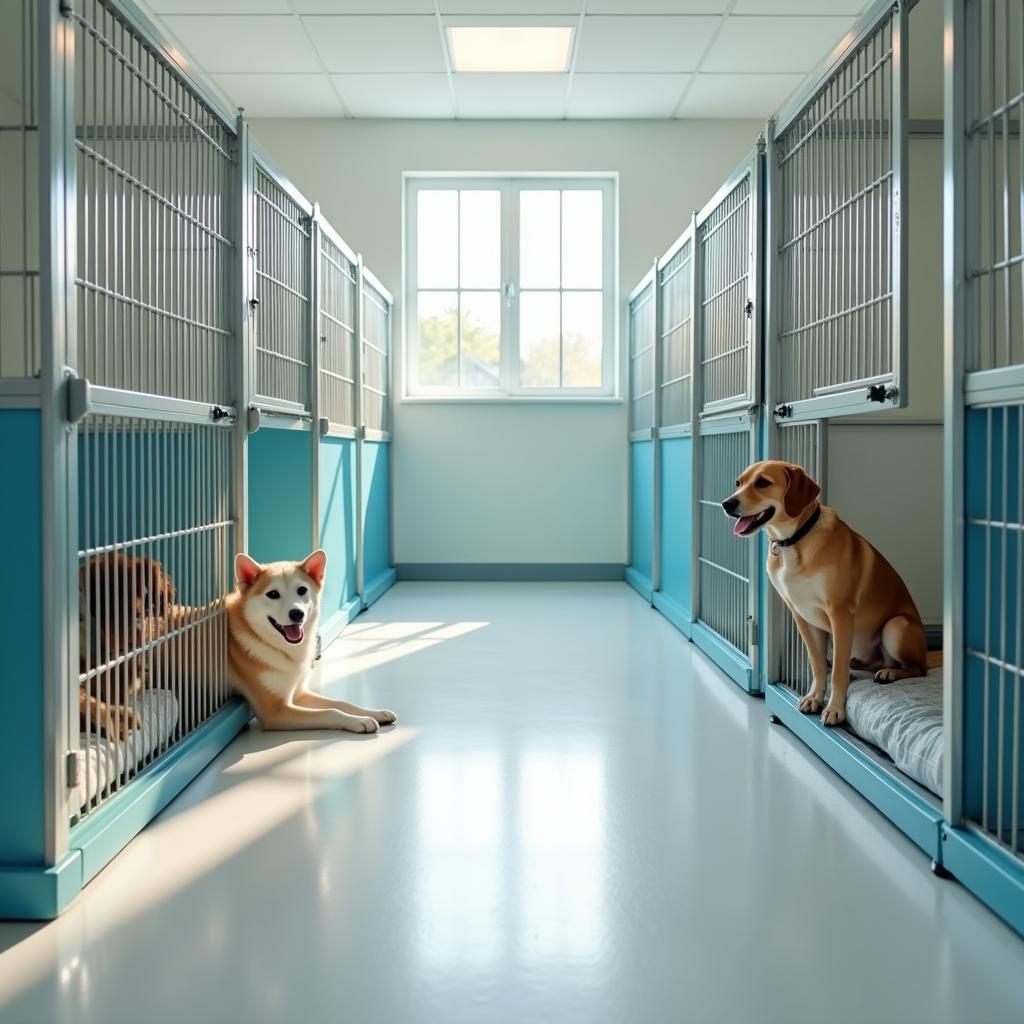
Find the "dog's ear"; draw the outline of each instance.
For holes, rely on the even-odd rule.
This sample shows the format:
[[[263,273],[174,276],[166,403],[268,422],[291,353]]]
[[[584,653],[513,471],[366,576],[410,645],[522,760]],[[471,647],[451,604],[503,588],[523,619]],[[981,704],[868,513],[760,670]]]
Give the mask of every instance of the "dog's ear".
[[[245,553],[239,552],[235,558],[235,570],[236,580],[240,588],[245,589],[253,584],[262,571],[261,565]]]
[[[789,517],[794,518],[816,499],[821,491],[820,487],[801,467],[794,465],[787,465],[785,470],[788,481],[788,485],[784,500],[785,512]]]
[[[156,615],[163,615],[174,601],[175,595],[175,587],[170,577],[165,571],[161,563],[156,560],[145,558],[149,572],[147,602],[147,608]]]
[[[318,549],[311,554],[301,563],[301,567],[318,586],[322,586],[325,575],[327,559],[327,553],[321,549]]]

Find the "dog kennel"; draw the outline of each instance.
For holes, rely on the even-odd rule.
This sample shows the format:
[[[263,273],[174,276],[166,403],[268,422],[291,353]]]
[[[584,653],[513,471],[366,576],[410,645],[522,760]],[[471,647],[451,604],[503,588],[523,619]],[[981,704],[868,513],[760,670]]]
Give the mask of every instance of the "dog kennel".
[[[908,584],[933,647],[941,634],[943,584],[941,550],[943,387],[938,371],[941,300],[938,225],[942,223],[941,124],[927,118],[936,99],[922,86],[941,66],[941,13],[936,6],[877,5],[827,64],[812,89],[773,125],[770,152],[768,387],[773,422],[768,431],[769,455],[803,464],[823,486],[823,498],[882,551]],[[937,871],[944,865],[942,776],[950,757],[943,728],[943,669],[932,669],[927,677],[879,686],[868,673],[851,672],[845,728],[827,730],[814,715],[801,715],[797,703],[812,686],[806,651],[782,602],[767,584],[766,698],[771,716],[789,727],[930,856]],[[907,260],[911,236],[915,258]],[[914,190],[907,189],[912,165]]]
[[[1024,16],[1020,4],[1002,0],[947,0],[946,9],[945,265],[946,467],[945,542],[945,746],[942,845],[942,864],[1024,935],[1024,766],[1021,735],[1024,730],[1024,297],[1024,187],[1021,122],[1024,111],[1024,52],[1020,44]]]
[[[233,585],[233,553],[249,545],[260,558],[302,557],[320,540],[332,555],[324,619],[326,640],[390,583],[388,456],[362,450],[363,424],[374,448],[387,446],[391,296],[251,140],[248,127],[182,71],[149,23],[127,2],[84,0],[68,5],[20,0],[2,9],[4,85],[0,97],[0,415],[10,443],[0,456],[15,537],[10,566],[24,586],[7,589],[3,615],[25,625],[7,669],[12,707],[0,728],[0,759],[19,784],[11,789],[0,846],[0,916],[53,917],[248,722],[249,712],[227,684],[225,597]],[[370,590],[359,587],[363,537],[372,539]],[[360,459],[369,467],[367,489],[360,491]],[[332,280],[317,252],[345,278]],[[376,310],[360,320],[363,294]]]

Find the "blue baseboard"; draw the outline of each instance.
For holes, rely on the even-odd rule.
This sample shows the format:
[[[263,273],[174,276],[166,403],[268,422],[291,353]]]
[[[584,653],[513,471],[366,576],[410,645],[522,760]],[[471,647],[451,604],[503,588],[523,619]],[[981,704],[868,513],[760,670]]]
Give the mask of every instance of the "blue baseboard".
[[[786,726],[928,855],[939,864],[945,863],[941,838],[943,820],[941,808],[930,803],[904,785],[900,778],[880,763],[869,757],[850,740],[843,729],[827,729],[815,715],[803,715],[798,708],[798,698],[791,690],[775,684],[769,684],[766,690],[766,705]]]
[[[652,601],[653,591],[651,580],[644,576],[637,570],[631,566],[627,566],[624,571],[624,578],[627,583],[649,603]]]
[[[1020,934],[1024,937],[1024,862],[970,832],[944,825],[942,831],[942,863],[963,885]]]
[[[73,849],[56,865],[47,869],[41,866],[0,867],[0,919],[13,920],[47,920],[57,917],[72,901],[82,888],[82,859],[79,851]]]
[[[396,567],[398,581],[521,582],[589,582],[622,581],[624,576],[624,566],[616,563],[400,563]]]
[[[348,624],[356,618],[362,609],[362,602],[360,598],[354,598],[348,602],[337,612],[322,623],[320,628],[321,644],[321,651],[325,650],[340,634]]]
[[[692,628],[693,624],[690,610],[684,607],[672,598],[660,591],[654,591],[653,596],[653,605],[665,618],[687,638],[692,638]]]
[[[368,608],[378,600],[397,581],[397,572],[395,568],[390,567],[364,586],[363,607]]]
[[[760,680],[755,677],[749,660],[737,649],[702,622],[697,621],[692,624],[691,638],[701,651],[705,654],[742,689],[749,693],[760,693]]]

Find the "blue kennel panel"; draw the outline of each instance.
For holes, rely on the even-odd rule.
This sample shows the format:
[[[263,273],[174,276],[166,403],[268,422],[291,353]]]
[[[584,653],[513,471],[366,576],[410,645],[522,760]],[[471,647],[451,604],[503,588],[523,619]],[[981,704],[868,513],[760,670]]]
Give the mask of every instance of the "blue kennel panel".
[[[307,430],[263,428],[251,435],[248,442],[248,553],[259,562],[304,559],[312,549],[312,448],[309,434]]]
[[[688,638],[692,632],[693,511],[693,443],[690,435],[659,440],[661,450],[660,545],[661,556],[660,587],[653,595],[653,605]]]
[[[357,539],[356,464],[357,442],[353,439],[327,436],[321,439],[319,447],[319,500],[320,546],[328,553],[328,567],[322,599],[320,632],[323,645],[330,643],[361,609],[357,580]]]
[[[625,572],[627,582],[649,602],[652,597],[654,498],[654,441],[631,441],[630,448],[631,467],[630,504],[630,539],[631,561]]]
[[[390,471],[390,441],[363,441],[362,446],[362,470],[361,475],[363,530],[363,605],[368,607],[381,597],[395,582],[396,572],[391,563],[391,494]]]

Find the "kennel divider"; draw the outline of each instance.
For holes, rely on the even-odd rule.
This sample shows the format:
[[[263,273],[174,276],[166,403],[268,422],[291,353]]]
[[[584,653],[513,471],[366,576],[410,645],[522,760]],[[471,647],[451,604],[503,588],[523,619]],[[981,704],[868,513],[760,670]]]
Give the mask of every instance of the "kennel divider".
[[[944,546],[945,550],[945,759],[943,865],[1019,932],[1024,933],[1024,762],[1021,735],[1024,730],[1024,348],[1024,158],[1021,119],[1024,109],[1024,51],[1010,40],[1020,40],[1024,19],[1020,6],[1003,0],[946,0],[945,240],[944,244],[946,413]]]
[[[693,481],[694,560],[693,569],[693,640],[727,675],[748,692],[760,692],[759,650],[760,546],[736,541],[719,503],[733,491],[740,472],[759,457],[763,302],[764,137],[694,218],[693,411],[698,417],[694,438]]]
[[[624,579],[646,600],[651,603],[655,576],[655,546],[654,542],[656,478],[655,438],[656,428],[657,273],[653,265],[633,290],[628,301],[629,342],[628,366],[630,416],[629,437],[629,555]]]

